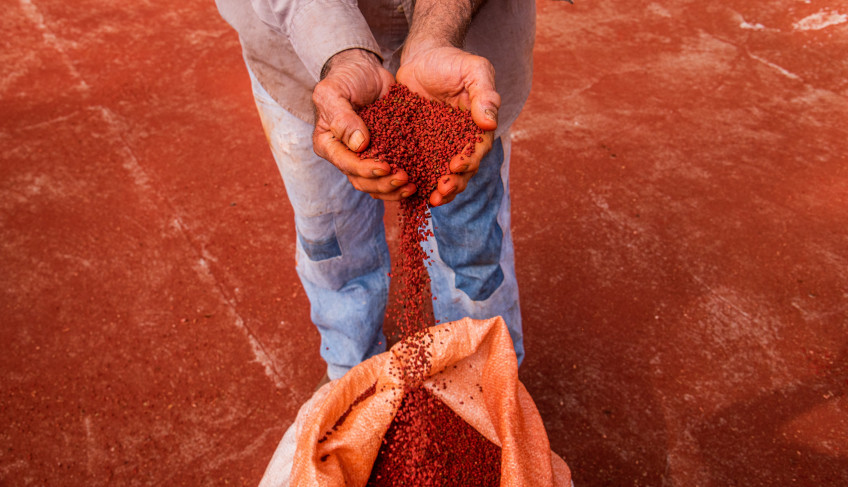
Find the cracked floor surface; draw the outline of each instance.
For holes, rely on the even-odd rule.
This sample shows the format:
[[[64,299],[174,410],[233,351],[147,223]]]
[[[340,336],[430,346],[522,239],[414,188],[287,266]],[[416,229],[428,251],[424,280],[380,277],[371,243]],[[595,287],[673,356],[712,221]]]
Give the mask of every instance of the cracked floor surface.
[[[542,413],[554,450],[568,461],[578,486],[848,485],[848,128],[848,2],[790,1],[575,2],[539,0],[534,90],[513,131],[512,181],[514,234],[528,356],[520,374]],[[121,6],[101,0],[70,4],[51,0],[10,0],[3,18],[0,143],[0,307],[4,353],[0,358],[0,485],[256,485],[280,437],[323,373],[306,301],[294,271],[292,214],[256,115],[237,41],[210,2],[190,0],[177,6],[157,0]]]

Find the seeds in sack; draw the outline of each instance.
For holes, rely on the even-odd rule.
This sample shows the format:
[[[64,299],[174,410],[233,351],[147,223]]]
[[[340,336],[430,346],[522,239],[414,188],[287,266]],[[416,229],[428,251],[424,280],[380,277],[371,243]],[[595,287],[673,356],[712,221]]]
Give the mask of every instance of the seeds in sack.
[[[401,485],[450,487],[469,486],[487,487],[500,485],[500,448],[485,438],[445,404],[422,387],[407,392],[386,434],[369,478],[367,487],[384,487]]]
[[[400,292],[387,311],[398,324],[402,345],[398,350],[404,357],[406,366],[402,372],[404,394],[395,417],[387,432],[372,471],[368,486],[409,485],[458,486],[500,485],[500,449],[476,431],[452,410],[421,386],[430,368],[429,348],[434,340],[427,330],[434,323],[429,313],[430,279],[426,268],[429,258],[420,245],[432,234],[426,228],[430,217],[428,201],[440,178],[450,173],[449,162],[456,155],[471,156],[476,142],[481,140],[482,130],[473,123],[470,112],[418,96],[402,85],[396,83],[386,96],[359,111],[370,132],[371,142],[360,157],[379,159],[389,164],[393,171],[404,170],[417,188],[416,193],[400,202],[400,259],[394,264],[392,277],[400,279]]]

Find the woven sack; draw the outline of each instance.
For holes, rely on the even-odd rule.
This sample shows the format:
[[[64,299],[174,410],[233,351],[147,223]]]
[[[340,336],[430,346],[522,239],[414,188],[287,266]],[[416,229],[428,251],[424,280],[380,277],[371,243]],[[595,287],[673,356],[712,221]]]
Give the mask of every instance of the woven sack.
[[[501,317],[486,320],[464,319],[430,328],[431,369],[426,375],[425,387],[486,438],[501,447],[501,486],[571,486],[571,475],[566,463],[551,451],[542,420],[531,397],[519,380],[516,358],[508,331]],[[398,370],[403,369],[405,359],[399,342],[390,350],[356,366],[343,377],[325,385],[301,408],[294,423],[286,433],[268,467],[259,487],[317,486],[365,486],[385,433],[393,419],[403,388]],[[375,392],[351,408],[351,404],[376,383]],[[345,420],[332,434],[326,435],[346,412]],[[436,381],[449,383],[448,388],[435,387]]]

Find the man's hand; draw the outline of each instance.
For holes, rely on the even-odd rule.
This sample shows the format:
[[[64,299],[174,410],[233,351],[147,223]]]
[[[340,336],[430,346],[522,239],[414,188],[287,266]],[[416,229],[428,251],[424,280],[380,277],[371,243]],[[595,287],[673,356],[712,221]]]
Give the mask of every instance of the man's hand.
[[[316,85],[312,97],[316,112],[316,123],[313,135],[313,146],[316,154],[332,163],[347,176],[355,189],[368,193],[375,198],[386,200],[399,200],[415,192],[415,186],[408,182],[408,175],[403,171],[393,174],[387,163],[371,159],[361,159],[357,153],[365,149],[369,142],[369,132],[355,110],[369,104],[387,93],[394,80],[390,72],[384,69],[375,55],[367,50],[351,49],[335,54],[325,66],[323,79]]]
[[[500,105],[500,97],[494,88],[494,70],[490,62],[484,58],[471,54],[454,47],[435,47],[419,53],[402,65],[398,72],[397,79],[412,91],[424,97],[444,102],[463,109],[470,109],[474,123],[484,130],[482,141],[477,143],[471,156],[456,155],[450,162],[451,174],[440,179],[436,189],[430,196],[430,204],[435,207],[452,201],[456,195],[465,189],[471,177],[477,172],[481,160],[491,148],[494,140],[494,131],[497,127],[497,112]]]
[[[460,48],[472,16],[484,1],[476,0],[418,0],[410,32],[403,50],[397,80],[419,95],[471,111],[472,118],[476,125],[485,131],[481,142],[477,143],[472,157],[457,155],[450,162],[451,174],[441,178],[429,201],[432,206],[438,206],[452,201],[457,194],[465,190],[470,179],[477,172],[481,160],[491,148],[494,140],[494,131],[497,127],[497,112],[500,106],[500,96],[495,90],[495,75],[493,65],[486,59],[464,51]]]

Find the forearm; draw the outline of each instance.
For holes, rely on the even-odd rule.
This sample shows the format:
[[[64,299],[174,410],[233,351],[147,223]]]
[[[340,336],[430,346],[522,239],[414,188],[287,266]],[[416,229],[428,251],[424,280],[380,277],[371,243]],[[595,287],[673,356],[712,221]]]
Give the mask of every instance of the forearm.
[[[441,47],[462,47],[468,28],[475,13],[486,0],[417,0],[409,34],[405,43],[401,59],[409,59],[419,52],[432,48]]]

